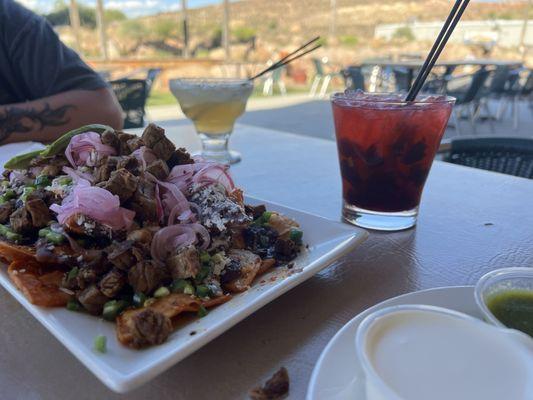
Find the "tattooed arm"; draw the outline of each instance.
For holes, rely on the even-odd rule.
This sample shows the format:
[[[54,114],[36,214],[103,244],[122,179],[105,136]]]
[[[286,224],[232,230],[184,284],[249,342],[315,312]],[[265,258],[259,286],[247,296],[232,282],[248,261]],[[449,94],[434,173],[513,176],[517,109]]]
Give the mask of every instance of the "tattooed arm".
[[[49,142],[66,132],[86,124],[95,123],[107,124],[117,129],[122,127],[122,115],[120,107],[111,90],[107,88],[93,90],[72,90],[44,98],[27,102],[7,105],[0,105],[0,144],[24,141],[34,141]]]

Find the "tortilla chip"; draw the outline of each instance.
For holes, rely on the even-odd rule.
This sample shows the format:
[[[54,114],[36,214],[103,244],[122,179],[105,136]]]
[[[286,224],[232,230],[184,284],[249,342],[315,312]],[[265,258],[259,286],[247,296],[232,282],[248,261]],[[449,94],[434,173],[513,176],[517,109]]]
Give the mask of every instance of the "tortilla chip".
[[[0,240],[0,258],[4,261],[10,263],[17,260],[31,260],[35,258],[35,251],[34,247],[30,246],[16,245],[16,244]]]
[[[8,268],[8,274],[11,280],[32,304],[45,307],[60,307],[66,305],[71,296],[60,289],[61,282],[64,274],[62,271],[49,269],[37,263],[30,260],[18,260],[11,263]]]

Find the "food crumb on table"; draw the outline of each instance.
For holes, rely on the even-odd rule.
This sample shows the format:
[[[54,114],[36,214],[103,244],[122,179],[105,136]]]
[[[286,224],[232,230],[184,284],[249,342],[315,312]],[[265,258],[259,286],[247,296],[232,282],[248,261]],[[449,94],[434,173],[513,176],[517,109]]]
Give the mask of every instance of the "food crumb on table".
[[[282,399],[288,394],[289,390],[289,378],[287,369],[284,367],[282,367],[267,381],[263,387],[258,387],[251,390],[249,394],[252,400],[271,400]]]

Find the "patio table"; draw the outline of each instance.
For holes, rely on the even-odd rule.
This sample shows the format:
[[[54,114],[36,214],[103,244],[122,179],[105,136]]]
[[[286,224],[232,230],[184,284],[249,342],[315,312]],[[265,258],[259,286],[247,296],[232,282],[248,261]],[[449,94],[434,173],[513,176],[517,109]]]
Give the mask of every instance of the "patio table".
[[[472,285],[486,272],[501,267],[533,266],[533,212],[530,207],[533,196],[533,181],[439,162],[434,163],[422,201],[419,223],[415,229],[393,233],[372,232],[366,243],[322,272],[263,308],[151,382],[126,395],[118,395],[109,391],[4,290],[0,288],[0,349],[0,399],[174,399],[245,399],[249,389],[262,383],[281,366],[287,366],[291,381],[290,399],[303,399],[313,366],[327,342],[350,319],[368,307],[393,296],[422,289],[454,285]],[[231,168],[237,182],[248,194],[337,220],[341,209],[340,183],[335,142],[238,124],[231,146],[243,153],[243,161]],[[198,142],[190,125],[184,122],[167,126],[169,135],[176,143],[198,148]]]

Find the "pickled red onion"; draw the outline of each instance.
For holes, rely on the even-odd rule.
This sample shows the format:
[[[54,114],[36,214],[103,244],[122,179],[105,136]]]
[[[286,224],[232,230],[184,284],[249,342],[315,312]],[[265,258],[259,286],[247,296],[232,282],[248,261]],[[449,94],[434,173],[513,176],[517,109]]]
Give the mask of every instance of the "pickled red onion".
[[[206,228],[199,224],[194,223],[192,224],[182,224],[172,225],[161,229],[153,236],[151,247],[151,255],[153,259],[161,262],[165,262],[169,255],[174,254],[181,248],[198,243],[198,236],[199,234],[202,240],[201,249],[205,249],[209,246],[210,240],[210,235]]]
[[[62,171],[70,177],[71,177],[73,182],[76,184],[80,183],[81,181],[87,181],[81,183],[85,185],[86,186],[94,182],[94,178],[92,174],[83,172],[66,166],[62,167]]]
[[[147,166],[158,159],[157,155],[153,152],[153,150],[145,146],[141,146],[140,148],[134,151],[134,152],[130,154],[135,157],[137,160],[141,162],[143,169],[145,170]]]
[[[86,132],[72,137],[65,151],[65,155],[73,167],[86,165],[89,166],[95,166],[97,159],[102,156],[107,155],[116,155],[116,150],[111,146],[103,144],[99,134],[95,132]]]
[[[114,230],[128,229],[132,223],[136,212],[120,207],[119,197],[102,188],[92,186],[82,183],[76,185],[68,196],[63,200],[61,205],[53,204],[49,208],[57,214],[57,219],[60,224],[64,224],[67,219],[75,214],[81,214],[89,217],[109,227]]]

